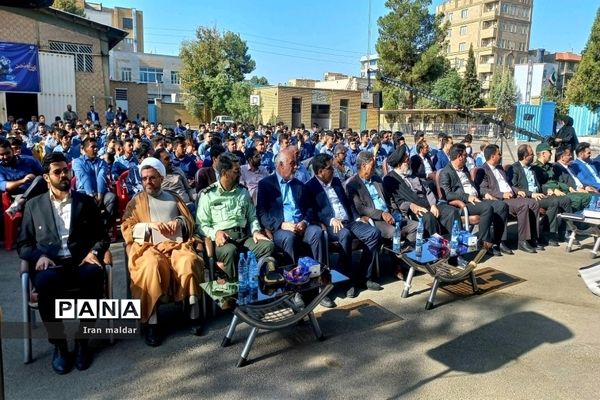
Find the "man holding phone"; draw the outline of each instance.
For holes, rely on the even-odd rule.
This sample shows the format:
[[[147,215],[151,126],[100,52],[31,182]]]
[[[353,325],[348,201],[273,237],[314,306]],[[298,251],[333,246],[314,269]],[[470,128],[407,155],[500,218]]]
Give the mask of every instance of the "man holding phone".
[[[57,374],[66,374],[73,368],[73,358],[69,351],[63,323],[54,317],[55,299],[73,297],[67,292],[72,289],[79,289],[79,298],[99,299],[103,296],[104,272],[101,262],[110,242],[94,199],[84,194],[70,191],[71,172],[68,168],[65,156],[61,153],[50,153],[43,158],[43,178],[48,186],[48,193],[30,199],[25,205],[21,229],[18,240],[18,252],[20,257],[29,262],[31,279],[38,294],[38,305],[41,317],[47,330],[50,343],[55,345],[52,367]],[[86,338],[78,338],[75,342],[75,365],[78,370],[88,369],[92,359]],[[79,332],[84,332],[84,328],[93,326],[94,322],[81,320]]]

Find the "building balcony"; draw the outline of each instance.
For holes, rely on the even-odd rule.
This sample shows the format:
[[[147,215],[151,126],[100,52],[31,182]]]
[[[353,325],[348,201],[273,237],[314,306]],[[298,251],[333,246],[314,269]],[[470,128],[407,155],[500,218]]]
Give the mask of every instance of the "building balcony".
[[[488,9],[484,7],[481,18],[485,21],[493,20],[499,17],[500,13],[500,9],[496,7]]]
[[[479,64],[477,68],[477,72],[481,74],[482,73],[492,73],[494,70],[494,64],[492,63],[482,63],[484,64]]]
[[[488,80],[481,81],[481,88],[484,90],[489,90],[491,86],[491,80],[492,79]]]
[[[480,35],[481,39],[485,39],[496,38],[497,36],[497,28],[495,27],[490,27],[486,29],[482,29],[480,32]]]

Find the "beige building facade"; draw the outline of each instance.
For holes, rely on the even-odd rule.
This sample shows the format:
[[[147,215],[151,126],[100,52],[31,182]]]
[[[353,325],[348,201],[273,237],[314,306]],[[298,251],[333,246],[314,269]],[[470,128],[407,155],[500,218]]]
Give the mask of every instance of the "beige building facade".
[[[533,0],[446,0],[436,8],[436,14],[444,14],[444,23],[448,22],[446,57],[450,62],[451,66],[464,73],[470,45],[472,45],[475,55],[478,76],[485,94],[489,89],[495,71],[511,68],[515,65],[527,62],[530,39]]]
[[[96,110],[102,117],[107,106],[112,100],[110,91],[108,54],[110,50],[126,36],[125,32],[55,9],[25,9],[0,7],[0,18],[11,23],[0,25],[0,41],[28,44],[38,46],[40,58],[40,77],[41,93],[28,93],[0,92],[0,117],[4,122],[8,113],[28,120],[32,115],[45,114],[48,122],[53,121],[55,116],[61,116],[69,102],[80,118],[85,118],[90,105],[95,105]]]
[[[260,95],[260,123],[272,123],[283,122],[294,128],[304,124],[306,128],[310,128],[313,123],[318,123],[320,127],[325,129],[342,128],[352,128],[358,130],[360,126],[361,102],[361,92],[357,90],[338,90],[303,87],[279,86],[272,86],[255,89],[255,94]]]

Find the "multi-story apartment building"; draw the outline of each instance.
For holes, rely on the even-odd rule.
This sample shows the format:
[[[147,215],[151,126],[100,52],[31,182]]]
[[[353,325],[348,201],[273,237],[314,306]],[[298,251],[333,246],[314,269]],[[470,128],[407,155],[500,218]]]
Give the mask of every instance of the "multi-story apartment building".
[[[489,90],[493,75],[498,69],[502,70],[508,67],[512,68],[516,64],[527,62],[530,36],[533,0],[446,0],[436,8],[436,13],[444,15],[444,23],[448,22],[446,55],[452,66],[460,71],[465,70],[470,44],[475,52],[477,72],[485,94]]]
[[[114,50],[120,51],[139,52],[144,52],[143,16],[143,12],[133,8],[115,7],[111,8],[105,6],[101,3],[97,3],[87,2],[83,0],[76,0],[78,6],[84,9],[85,17],[95,22],[105,25],[111,26],[127,32],[128,36],[122,41],[117,46]]]

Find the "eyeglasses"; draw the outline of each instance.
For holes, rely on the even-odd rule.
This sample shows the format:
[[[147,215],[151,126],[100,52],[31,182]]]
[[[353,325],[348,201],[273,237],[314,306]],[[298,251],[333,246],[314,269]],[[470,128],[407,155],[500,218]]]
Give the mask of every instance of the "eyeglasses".
[[[65,168],[61,169],[57,169],[49,172],[53,175],[58,177],[62,175],[68,175],[70,174],[70,170],[68,168]]]

